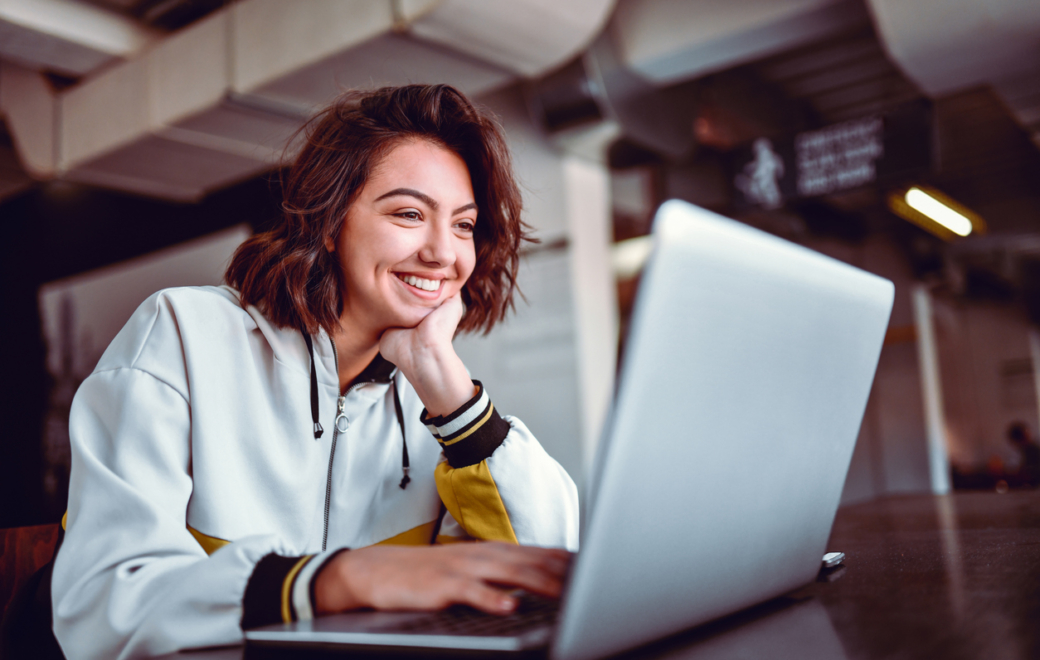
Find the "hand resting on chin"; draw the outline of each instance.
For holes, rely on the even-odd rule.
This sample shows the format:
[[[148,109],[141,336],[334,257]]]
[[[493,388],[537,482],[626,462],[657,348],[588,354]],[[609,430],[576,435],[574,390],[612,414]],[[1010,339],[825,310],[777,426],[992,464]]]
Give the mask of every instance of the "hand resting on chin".
[[[457,293],[434,309],[414,328],[391,328],[384,331],[379,343],[379,350],[382,356],[399,367],[422,401],[431,417],[447,415],[459,408],[475,395],[475,387],[462,361],[456,354],[452,345],[452,338],[466,308]]]

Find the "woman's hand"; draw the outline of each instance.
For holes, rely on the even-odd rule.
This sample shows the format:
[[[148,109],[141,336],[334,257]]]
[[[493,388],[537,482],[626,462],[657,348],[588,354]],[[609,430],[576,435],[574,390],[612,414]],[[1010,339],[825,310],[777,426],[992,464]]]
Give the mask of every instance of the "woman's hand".
[[[320,571],[314,587],[316,613],[323,614],[362,608],[420,610],[439,610],[456,603],[466,604],[489,613],[507,614],[516,607],[516,599],[492,585],[516,588],[551,597],[559,597],[571,554],[563,549],[550,549],[495,542],[478,542],[429,547],[372,546],[339,554]]]
[[[475,395],[475,387],[462,362],[455,353],[452,342],[457,327],[464,313],[464,306],[459,296],[455,295],[433,310],[414,328],[392,328],[385,331],[380,339],[379,350],[382,356],[400,368],[423,402],[430,416],[443,416],[455,411]]]

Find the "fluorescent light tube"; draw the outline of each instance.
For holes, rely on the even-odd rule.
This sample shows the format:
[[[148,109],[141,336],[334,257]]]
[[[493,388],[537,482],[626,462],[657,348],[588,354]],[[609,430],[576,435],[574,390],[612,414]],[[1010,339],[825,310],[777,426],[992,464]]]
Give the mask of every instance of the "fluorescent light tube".
[[[905,194],[905,201],[909,206],[956,234],[963,237],[969,235],[973,229],[971,220],[920,189],[912,186]]]

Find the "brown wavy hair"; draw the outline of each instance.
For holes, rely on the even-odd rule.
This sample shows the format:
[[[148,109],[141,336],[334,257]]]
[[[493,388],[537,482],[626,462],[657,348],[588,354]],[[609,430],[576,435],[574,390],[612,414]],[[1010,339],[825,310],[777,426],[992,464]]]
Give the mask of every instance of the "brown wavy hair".
[[[239,290],[243,304],[253,304],[278,327],[296,327],[315,334],[320,326],[332,335],[338,327],[347,288],[336,255],[325,250],[327,238],[336,243],[348,210],[382,159],[401,142],[421,138],[456,152],[468,168],[481,221],[474,228],[476,265],[460,294],[467,308],[458,330],[488,332],[513,306],[521,243],[532,240],[521,217],[521,195],[513,176],[511,160],[500,128],[491,116],[475,107],[462,93],[449,85],[412,85],[361,92],[347,91],[299,129],[304,142],[292,165],[282,175],[283,198],[281,219],[273,230],[252,236],[237,249],[225,274],[226,282]]]

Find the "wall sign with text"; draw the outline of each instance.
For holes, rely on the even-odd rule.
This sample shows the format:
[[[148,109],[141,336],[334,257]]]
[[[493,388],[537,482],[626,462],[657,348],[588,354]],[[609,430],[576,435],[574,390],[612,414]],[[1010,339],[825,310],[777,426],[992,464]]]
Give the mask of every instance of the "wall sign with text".
[[[853,120],[775,140],[763,136],[744,147],[735,149],[731,155],[732,181],[735,191],[735,204],[739,207],[779,208],[787,202],[837,193],[873,184],[894,185],[903,180],[926,174],[931,168],[931,125],[929,108],[924,104],[912,104],[886,115]]]

